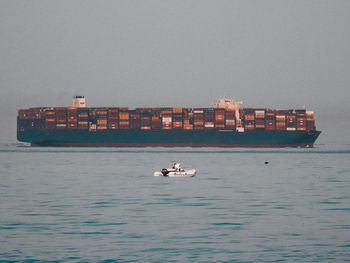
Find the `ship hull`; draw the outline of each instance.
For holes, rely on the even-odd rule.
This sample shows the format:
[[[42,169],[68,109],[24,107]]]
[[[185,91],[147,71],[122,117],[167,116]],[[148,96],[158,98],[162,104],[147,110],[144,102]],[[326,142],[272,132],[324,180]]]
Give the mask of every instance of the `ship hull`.
[[[224,130],[223,131],[217,130],[100,130],[96,131],[80,130],[28,130],[22,132],[18,130],[17,137],[19,141],[31,143],[32,146],[50,146],[83,147],[95,147],[99,146],[104,147],[225,147],[229,148],[240,147],[312,147],[320,133],[319,131],[274,131],[258,130],[241,132]]]

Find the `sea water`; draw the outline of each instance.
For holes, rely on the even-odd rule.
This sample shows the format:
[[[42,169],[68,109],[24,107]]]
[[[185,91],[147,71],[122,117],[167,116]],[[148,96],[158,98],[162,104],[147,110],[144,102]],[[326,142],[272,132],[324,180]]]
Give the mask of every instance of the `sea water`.
[[[0,261],[7,261],[104,262],[292,262],[345,262],[350,260],[350,146],[332,147],[320,145],[312,149],[288,149],[152,148],[35,148],[20,144],[2,144],[0,150]],[[180,161],[184,168],[195,168],[198,174],[192,178],[153,177],[153,173]]]

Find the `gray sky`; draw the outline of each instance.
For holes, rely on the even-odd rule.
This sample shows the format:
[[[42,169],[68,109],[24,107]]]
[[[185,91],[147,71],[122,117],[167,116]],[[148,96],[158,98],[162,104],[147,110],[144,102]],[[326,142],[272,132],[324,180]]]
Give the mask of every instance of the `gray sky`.
[[[16,109],[37,106],[70,106],[72,94],[86,95],[88,106],[167,106],[208,107],[212,101],[224,96],[243,101],[244,107],[299,108],[304,105],[316,111],[316,125],[325,133],[319,138],[335,138],[350,141],[343,128],[350,129],[350,60],[350,0],[284,1],[219,1],[168,1],[164,0],[154,1],[145,0],[139,1],[30,1],[0,0],[0,94],[1,140],[10,141],[15,139]]]

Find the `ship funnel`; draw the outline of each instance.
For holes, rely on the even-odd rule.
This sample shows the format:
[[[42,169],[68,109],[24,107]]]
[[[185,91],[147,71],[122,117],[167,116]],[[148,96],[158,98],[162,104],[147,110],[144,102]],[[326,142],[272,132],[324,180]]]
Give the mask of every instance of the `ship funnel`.
[[[87,107],[86,106],[86,102],[84,96],[77,95],[73,97],[73,100],[72,107],[81,108]]]

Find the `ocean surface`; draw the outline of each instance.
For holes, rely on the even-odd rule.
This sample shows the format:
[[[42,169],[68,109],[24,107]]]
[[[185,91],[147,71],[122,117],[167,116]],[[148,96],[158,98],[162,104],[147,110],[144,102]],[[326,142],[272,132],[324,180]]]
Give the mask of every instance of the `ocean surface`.
[[[285,149],[155,148],[36,148],[21,144],[0,144],[0,262],[16,261],[93,262],[350,262],[350,145],[317,145],[312,149],[289,148]],[[152,173],[170,165],[174,162],[181,162],[184,168],[195,168],[198,174],[192,178],[176,178],[154,177]]]

